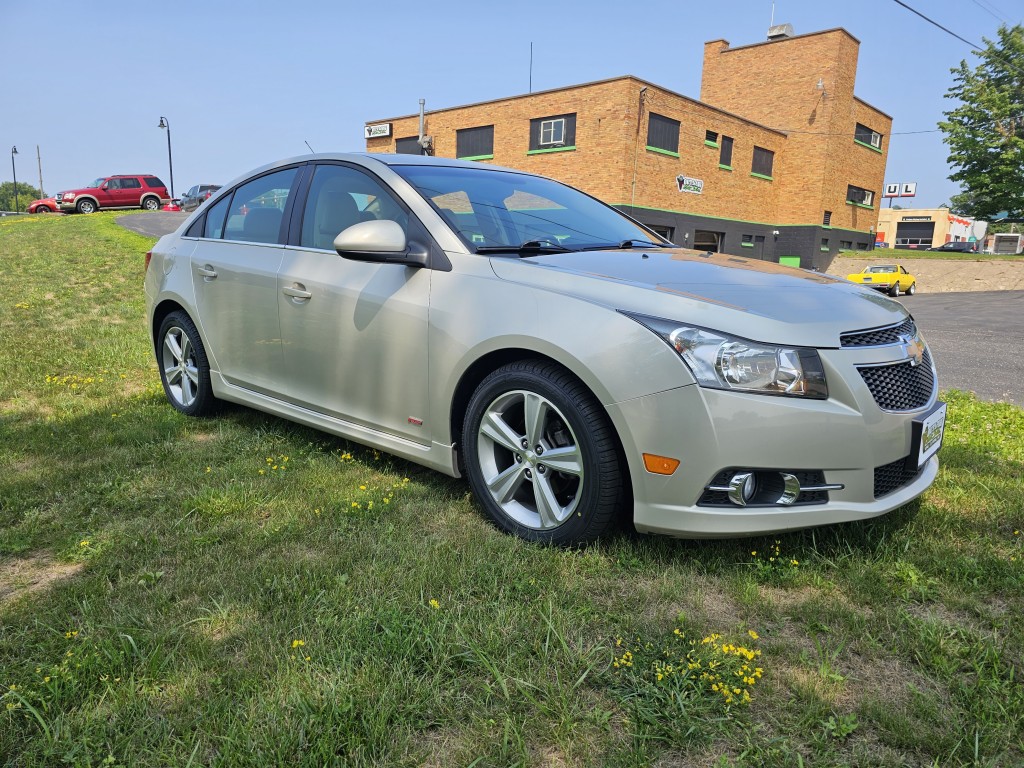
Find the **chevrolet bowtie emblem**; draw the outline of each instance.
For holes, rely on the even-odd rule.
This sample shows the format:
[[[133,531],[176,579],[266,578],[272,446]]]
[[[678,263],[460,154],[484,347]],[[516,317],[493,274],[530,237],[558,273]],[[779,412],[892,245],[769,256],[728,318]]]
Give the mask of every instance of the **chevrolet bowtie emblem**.
[[[912,336],[905,334],[901,334],[899,338],[899,343],[905,357],[909,359],[911,366],[915,367],[923,362],[924,345],[918,334]]]

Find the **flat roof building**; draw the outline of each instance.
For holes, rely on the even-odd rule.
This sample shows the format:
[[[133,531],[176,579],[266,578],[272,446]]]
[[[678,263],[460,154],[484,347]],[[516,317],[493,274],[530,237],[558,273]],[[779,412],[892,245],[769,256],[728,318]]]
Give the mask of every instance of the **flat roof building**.
[[[853,95],[859,42],[843,28],[797,36],[783,34],[765,42],[732,48],[725,39],[705,43],[700,100],[691,98],[632,75],[425,113],[424,135],[429,136],[429,152],[438,156],[478,160],[541,174],[569,183],[628,213],[680,245],[793,264],[824,271],[839,250],[873,248],[892,118]],[[367,122],[366,151],[420,153],[419,114]]]

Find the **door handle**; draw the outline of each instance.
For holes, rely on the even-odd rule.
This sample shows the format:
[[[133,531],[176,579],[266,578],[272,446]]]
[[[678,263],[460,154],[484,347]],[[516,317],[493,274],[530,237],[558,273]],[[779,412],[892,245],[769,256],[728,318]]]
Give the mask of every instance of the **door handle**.
[[[286,295],[295,299],[306,300],[311,299],[312,293],[305,290],[301,284],[296,283],[294,287],[284,287],[281,291]]]
[[[207,264],[203,267],[197,267],[197,272],[205,278],[209,280],[210,279],[215,279],[219,274],[213,269],[212,265]]]

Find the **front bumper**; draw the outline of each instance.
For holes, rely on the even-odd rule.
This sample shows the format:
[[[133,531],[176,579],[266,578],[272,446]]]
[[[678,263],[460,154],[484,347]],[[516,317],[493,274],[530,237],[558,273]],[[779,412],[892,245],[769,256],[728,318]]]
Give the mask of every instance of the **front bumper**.
[[[934,391],[925,407],[898,413],[881,410],[854,366],[896,361],[897,352],[890,348],[857,350],[821,350],[830,392],[829,399],[814,401],[715,390],[692,385],[614,404],[608,410],[618,430],[629,463],[634,495],[634,522],[636,530],[692,538],[718,538],[763,534],[876,517],[904,505],[925,491],[937,476],[938,460],[933,456],[918,469],[880,492],[876,489],[877,474],[911,454],[913,447],[912,422],[926,414],[936,401]],[[728,469],[788,472],[821,472],[826,484],[843,486],[828,491],[826,502],[788,505],[775,504],[739,506],[698,503],[715,477]],[[680,467],[669,477],[646,471],[641,456],[646,453],[680,459]]]

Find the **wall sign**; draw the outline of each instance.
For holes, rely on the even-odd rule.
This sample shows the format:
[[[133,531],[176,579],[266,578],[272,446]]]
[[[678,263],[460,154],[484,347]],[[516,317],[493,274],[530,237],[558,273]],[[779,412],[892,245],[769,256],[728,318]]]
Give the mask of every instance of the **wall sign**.
[[[932,221],[932,216],[903,216],[900,220],[907,222],[923,222]]]
[[[367,139],[381,137],[387,137],[391,135],[392,123],[384,123],[382,124],[369,125],[365,126],[365,138]]]
[[[678,192],[685,192],[697,194],[702,194],[704,180],[687,177],[681,174],[676,177]]]

